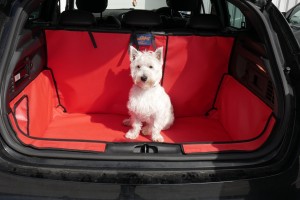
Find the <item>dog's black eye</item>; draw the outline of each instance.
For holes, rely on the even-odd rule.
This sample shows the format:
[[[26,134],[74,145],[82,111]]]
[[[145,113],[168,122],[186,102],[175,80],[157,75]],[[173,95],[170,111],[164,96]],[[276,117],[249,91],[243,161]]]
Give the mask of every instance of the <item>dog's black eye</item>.
[[[137,68],[140,69],[140,66],[138,64]]]
[[[154,66],[149,66],[150,69],[154,68],[152,67]]]

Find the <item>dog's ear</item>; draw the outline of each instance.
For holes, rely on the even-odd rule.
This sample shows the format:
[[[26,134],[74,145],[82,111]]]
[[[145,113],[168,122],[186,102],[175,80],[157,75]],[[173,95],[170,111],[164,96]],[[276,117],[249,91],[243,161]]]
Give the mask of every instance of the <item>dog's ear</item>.
[[[160,47],[156,49],[155,54],[156,58],[160,61],[161,65],[163,62],[163,47]]]
[[[135,47],[131,46],[130,47],[130,60],[131,62],[134,61],[139,53],[139,52]]]

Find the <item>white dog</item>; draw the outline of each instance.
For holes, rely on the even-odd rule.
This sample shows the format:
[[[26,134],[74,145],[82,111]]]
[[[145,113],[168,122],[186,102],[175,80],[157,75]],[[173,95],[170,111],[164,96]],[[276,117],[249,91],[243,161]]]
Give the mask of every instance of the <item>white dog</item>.
[[[130,59],[131,63],[130,68],[134,84],[130,90],[129,99],[127,106],[130,114],[130,119],[123,120],[123,124],[132,127],[126,134],[126,138],[132,139],[136,139],[141,131],[143,135],[148,135],[152,134],[152,140],[155,142],[163,142],[164,139],[160,133],[163,130],[167,129],[172,125],[174,120],[173,109],[170,99],[163,88],[160,84],[162,76],[163,54],[163,47],[158,48],[155,52],[149,51],[141,52],[130,45]],[[145,126],[143,127],[143,122]]]

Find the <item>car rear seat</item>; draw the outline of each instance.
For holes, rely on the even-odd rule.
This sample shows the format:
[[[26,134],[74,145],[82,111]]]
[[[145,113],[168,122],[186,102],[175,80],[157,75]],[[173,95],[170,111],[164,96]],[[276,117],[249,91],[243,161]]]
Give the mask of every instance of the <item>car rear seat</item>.
[[[131,34],[130,45],[134,45],[137,49],[142,50],[155,50],[157,46],[157,45],[162,46],[166,49],[166,36],[162,35],[153,34],[152,31],[160,27],[162,23],[162,22],[158,14],[152,11],[144,10],[132,10],[134,11],[130,11],[123,16],[122,23],[123,28],[131,30]],[[165,42],[156,44],[158,40],[162,40]]]
[[[61,13],[59,20],[59,25],[62,27],[68,26],[79,27],[91,27],[96,25],[96,20],[94,16],[89,12],[81,10],[67,10]]]
[[[100,18],[97,21],[97,26],[101,27],[112,28],[119,28],[121,27],[121,23],[120,22],[117,18],[113,16],[109,16],[103,17],[102,14],[106,9],[108,4],[108,0],[88,0],[90,1],[84,0],[76,0],[76,5],[79,10],[82,10],[87,11],[91,13],[98,13],[100,14]]]
[[[183,0],[166,0],[166,2],[171,11],[171,13],[178,13],[178,11],[189,11],[193,14],[192,15],[198,11],[196,10],[200,10],[199,7],[199,1],[197,0],[181,1]],[[188,20],[182,17],[178,17],[178,15],[175,15],[171,14],[170,16],[166,16],[162,15],[163,25],[164,28],[167,29],[178,29],[185,28]]]
[[[211,14],[202,14],[200,15],[196,15],[191,17],[187,24],[187,27],[195,32],[209,33],[211,34],[215,33],[216,34],[220,34],[223,29],[222,24],[218,16]]]

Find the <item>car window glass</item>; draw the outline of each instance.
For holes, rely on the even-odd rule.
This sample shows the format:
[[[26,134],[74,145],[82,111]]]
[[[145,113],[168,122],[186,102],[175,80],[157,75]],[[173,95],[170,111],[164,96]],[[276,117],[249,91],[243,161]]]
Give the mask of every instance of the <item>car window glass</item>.
[[[300,6],[299,6],[295,7],[295,8],[289,17],[288,21],[293,25],[298,26],[300,26]]]
[[[216,7],[215,4],[215,0],[202,0],[203,3],[201,7],[201,14],[212,14],[217,15]]]
[[[150,10],[159,8],[163,7],[167,7],[166,1],[156,0],[114,0],[109,0],[108,3],[107,9],[143,9]],[[62,0],[60,1],[61,5],[60,10],[62,13],[65,9],[67,0]],[[74,3],[74,8],[77,9],[76,2],[75,0]]]
[[[246,28],[246,24],[245,17],[242,13],[241,10],[229,2],[227,2],[228,11],[229,15],[230,22],[230,26],[236,28],[241,29]]]
[[[203,0],[202,3],[203,1],[203,6],[201,6],[201,14],[211,14],[212,9],[212,5],[210,0]]]
[[[119,0],[109,0],[107,9],[141,9],[150,10],[159,8],[167,6],[166,1],[158,0]]]

